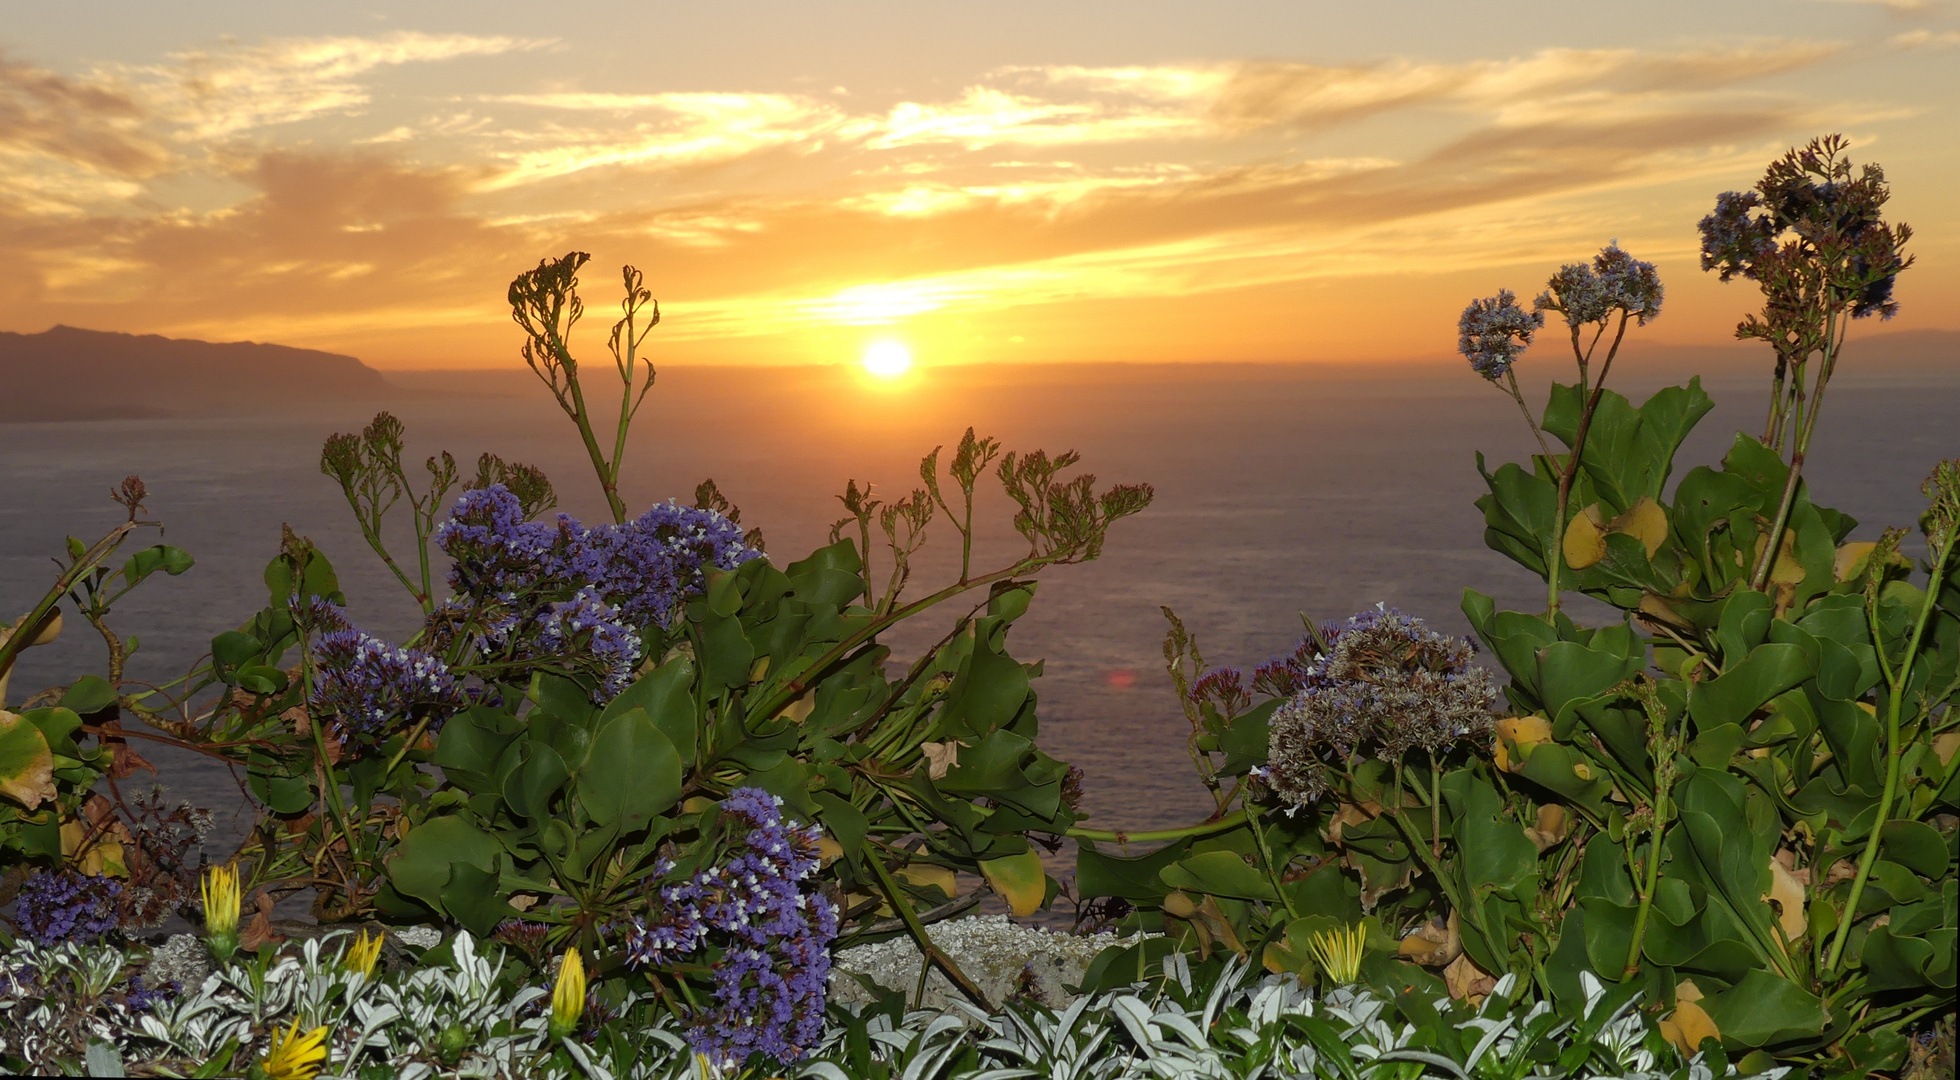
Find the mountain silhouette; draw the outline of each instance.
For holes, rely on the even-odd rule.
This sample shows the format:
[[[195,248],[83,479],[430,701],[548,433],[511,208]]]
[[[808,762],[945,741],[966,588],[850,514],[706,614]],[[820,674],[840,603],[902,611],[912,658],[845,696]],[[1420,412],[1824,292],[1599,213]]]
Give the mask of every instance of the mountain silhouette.
[[[354,357],[316,350],[250,342],[219,343],[80,329],[58,325],[40,334],[0,333],[0,421],[108,419],[274,411],[321,400],[357,400],[383,396],[388,388],[381,374]]]

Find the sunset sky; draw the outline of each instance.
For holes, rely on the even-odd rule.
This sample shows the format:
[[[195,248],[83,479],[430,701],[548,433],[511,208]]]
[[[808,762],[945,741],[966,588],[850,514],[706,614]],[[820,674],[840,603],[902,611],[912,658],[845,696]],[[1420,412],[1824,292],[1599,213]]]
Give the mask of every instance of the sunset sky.
[[[1838,130],[1886,168],[1920,263],[1900,281],[1897,329],[1960,328],[1960,0],[1495,4],[1464,2],[871,2],[867,0],[696,3],[464,2],[65,2],[12,6],[0,31],[0,329],[34,332],[54,325],[332,348],[384,367],[492,367],[518,363],[503,291],[512,274],[572,248],[590,251],[584,353],[600,357],[623,261],[641,266],[667,317],[654,336],[657,363],[848,363],[881,338],[905,341],[921,362],[1379,360],[1449,355],[1462,303],[1504,285],[1532,294],[1551,270],[1612,240],[1660,264],[1670,300],[1651,337],[1671,343],[1719,343],[1756,294],[1697,271],[1694,224],[1721,190],[1747,187],[1787,145]]]

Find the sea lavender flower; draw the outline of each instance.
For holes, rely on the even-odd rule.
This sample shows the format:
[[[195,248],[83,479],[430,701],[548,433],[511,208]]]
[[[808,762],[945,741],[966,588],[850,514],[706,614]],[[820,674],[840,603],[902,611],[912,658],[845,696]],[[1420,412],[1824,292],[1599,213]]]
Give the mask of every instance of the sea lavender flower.
[[[1469,641],[1429,630],[1423,621],[1380,606],[1322,634],[1329,650],[1298,671],[1281,667],[1299,689],[1271,715],[1268,784],[1289,802],[1305,805],[1328,791],[1332,777],[1359,754],[1394,762],[1414,748],[1435,756],[1460,739],[1477,737],[1489,728],[1497,690],[1487,671],[1469,665],[1475,649]]]
[[[450,518],[436,529],[436,544],[453,559],[449,582],[454,591],[481,601],[496,598],[510,601],[527,592],[568,580],[569,549],[580,528],[575,520],[562,513],[554,524],[526,521],[520,500],[500,483],[466,492],[459,498]]]
[[[15,921],[21,931],[43,946],[51,946],[62,941],[93,942],[119,925],[118,900],[122,892],[122,883],[103,875],[87,875],[66,869],[57,871],[42,871],[26,882],[19,892]]]
[[[1494,382],[1505,375],[1517,358],[1531,344],[1535,331],[1544,326],[1544,317],[1541,311],[1527,312],[1517,304],[1516,295],[1504,288],[1496,296],[1472,301],[1465,309],[1459,320],[1459,352],[1467,358],[1478,375]]]
[[[616,609],[604,601],[593,586],[580,589],[571,599],[550,605],[540,617],[537,638],[541,655],[550,657],[555,663],[593,675],[598,681],[598,700],[610,699],[631,683],[641,656],[641,642]]]
[[[1562,314],[1571,328],[1605,322],[1616,312],[1624,312],[1644,325],[1659,314],[1664,292],[1654,264],[1634,259],[1614,242],[1599,252],[1590,267],[1583,263],[1567,264],[1551,276],[1546,289],[1534,302],[1535,312],[1553,311]]]
[[[467,705],[467,697],[444,661],[422,650],[394,646],[350,627],[320,636],[313,649],[321,672],[314,691],[314,703],[340,719],[352,733],[370,738],[383,737],[409,717],[429,716],[432,730],[438,730],[444,720]]]
[[[734,1067],[756,1053],[778,1062],[799,1059],[821,1036],[826,984],[830,967],[829,947],[838,930],[837,910],[814,888],[819,830],[784,822],[780,814],[781,799],[753,787],[732,792],[720,805],[723,817],[741,831],[725,862],[659,890],[652,915],[631,920],[626,936],[628,963],[645,966],[671,962],[704,949],[719,950],[714,966],[714,1006],[694,1015],[688,1038],[694,1049],[722,1067]],[[661,872],[670,872],[673,864],[662,861]]]
[[[1719,270],[1719,281],[1726,282],[1738,274],[1750,279],[1759,278],[1758,265],[1775,255],[1777,228],[1769,215],[1752,213],[1763,205],[1759,193],[1751,192],[1725,192],[1718,195],[1715,209],[1698,223],[1701,240],[1700,266],[1703,271]]]
[[[572,575],[591,584],[635,626],[654,624],[667,629],[685,596],[703,592],[708,568],[731,570],[761,554],[745,545],[740,527],[714,510],[680,506],[671,502],[656,504],[640,517],[621,525],[602,524],[580,533],[570,567]]]

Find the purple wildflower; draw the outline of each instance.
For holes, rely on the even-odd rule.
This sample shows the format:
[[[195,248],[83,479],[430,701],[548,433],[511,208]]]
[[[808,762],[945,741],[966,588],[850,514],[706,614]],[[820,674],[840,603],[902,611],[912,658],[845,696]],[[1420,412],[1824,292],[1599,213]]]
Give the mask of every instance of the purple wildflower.
[[[1624,312],[1642,325],[1658,316],[1665,293],[1654,264],[1634,259],[1614,242],[1599,252],[1590,268],[1582,263],[1565,265],[1549,279],[1547,289],[1534,301],[1535,312],[1554,311],[1563,315],[1571,328],[1605,322],[1616,312]]]
[[[570,600],[550,605],[539,619],[538,642],[553,662],[589,673],[598,680],[598,697],[602,700],[615,696],[631,683],[641,655],[640,639],[624,622],[619,611],[600,598],[595,588],[582,588]]]
[[[14,920],[22,932],[45,947],[62,941],[93,942],[119,925],[117,904],[122,892],[122,883],[103,875],[86,875],[70,870],[40,872],[21,887]]]
[[[707,569],[731,570],[760,554],[745,545],[739,526],[715,511],[681,506],[671,502],[656,504],[640,517],[621,525],[602,524],[581,533],[572,565],[573,575],[593,585],[635,625],[669,627],[684,597],[704,591]]]
[[[1756,280],[1760,275],[1758,265],[1775,255],[1777,229],[1768,214],[1758,215],[1751,213],[1762,205],[1761,195],[1751,192],[1721,192],[1713,212],[1699,221],[1698,227],[1701,237],[1700,267],[1703,271],[1719,270],[1719,280],[1725,283],[1737,274]]]
[[[181,992],[181,985],[173,980],[153,988],[145,987],[141,975],[131,977],[125,996],[125,1004],[133,1012],[148,1011],[159,1001],[175,997]]]
[[[779,798],[752,787],[732,792],[720,805],[725,818],[745,830],[724,863],[707,868],[689,880],[660,888],[653,917],[632,919],[626,939],[628,962],[641,966],[671,962],[706,948],[716,948],[714,1006],[695,1015],[688,1038],[695,1050],[727,1068],[758,1054],[778,1062],[797,1059],[819,1040],[830,961],[829,947],[839,928],[836,910],[812,885],[818,869],[818,830],[782,821]]]
[[[555,524],[526,521],[519,499],[501,484],[465,492],[458,500],[450,519],[436,530],[436,543],[454,561],[449,580],[453,590],[481,601],[497,599],[509,602],[534,589],[550,587],[566,578],[569,547],[579,530],[577,522],[562,513]]]
[[[430,715],[432,730],[438,730],[444,720],[467,705],[467,697],[446,664],[441,659],[418,649],[395,647],[350,627],[322,635],[315,643],[315,656],[321,670],[313,698],[322,709],[335,715],[353,732],[370,737],[384,737],[392,726],[411,716]]]
[[[1474,300],[1466,307],[1459,320],[1459,351],[1482,377],[1494,381],[1504,376],[1518,357],[1531,343],[1535,331],[1544,325],[1544,315],[1539,311],[1526,312],[1517,304],[1515,294],[1505,288],[1493,297]]]

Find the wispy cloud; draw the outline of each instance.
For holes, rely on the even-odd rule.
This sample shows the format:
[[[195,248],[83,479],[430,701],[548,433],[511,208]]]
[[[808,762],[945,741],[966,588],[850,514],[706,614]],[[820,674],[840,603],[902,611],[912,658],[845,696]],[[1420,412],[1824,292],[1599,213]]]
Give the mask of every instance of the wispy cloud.
[[[389,95],[389,72],[405,65],[518,54],[548,43],[515,37],[397,34],[223,44],[78,76],[0,64],[0,256],[24,270],[0,287],[7,317],[333,344],[382,340],[452,344],[460,326],[486,340],[503,328],[497,302],[510,272],[567,247],[631,255],[660,279],[667,340],[702,343],[919,320],[985,318],[1016,309],[1139,302],[1572,256],[1607,237],[1597,196],[1608,189],[1658,191],[1697,177],[1728,184],[1802,133],[1877,115],[1804,95],[1775,76],[1825,68],[1851,51],[1839,43],[1776,41],[1670,49],[1545,49],[1507,58],[1438,63],[1398,57],[1351,64],[1249,62],[999,68],[939,93],[868,102],[851,93],[714,90],[619,92],[509,80],[510,92]],[[1865,48],[1937,48],[1951,35],[1916,31]]]
[[[372,90],[360,79],[379,68],[476,56],[491,56],[543,47],[549,41],[499,36],[399,32],[383,36],[277,39],[250,45],[229,43],[221,47],[175,52],[160,64],[119,67],[113,71],[139,88],[157,114],[182,127],[178,137],[188,140],[210,140],[260,128],[364,110],[372,101]]]

